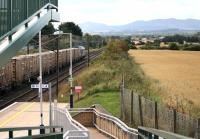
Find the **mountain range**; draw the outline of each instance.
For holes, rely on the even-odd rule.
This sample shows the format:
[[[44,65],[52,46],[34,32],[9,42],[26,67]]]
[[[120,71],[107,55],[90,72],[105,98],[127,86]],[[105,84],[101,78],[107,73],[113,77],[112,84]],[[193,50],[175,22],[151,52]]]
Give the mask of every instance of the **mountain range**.
[[[185,19],[183,20],[172,18],[168,19],[160,19],[145,21],[141,21],[143,20],[133,22],[128,24],[115,26],[112,26],[100,23],[90,22],[86,22],[78,25],[82,28],[83,32],[91,33],[106,34],[116,34],[121,33],[125,34],[144,33],[169,33],[184,32],[188,32],[199,31],[200,29],[200,20],[194,19]]]

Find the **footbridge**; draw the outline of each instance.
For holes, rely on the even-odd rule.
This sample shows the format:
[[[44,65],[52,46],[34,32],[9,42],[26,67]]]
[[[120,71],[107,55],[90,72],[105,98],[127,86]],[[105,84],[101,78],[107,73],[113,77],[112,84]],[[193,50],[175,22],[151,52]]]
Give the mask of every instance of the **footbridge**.
[[[0,63],[0,67],[1,67],[7,63],[12,57],[16,55],[16,52],[26,45],[42,28],[50,22],[58,22],[59,20],[58,7],[57,9],[58,4],[58,0],[0,0],[0,59],[1,59]]]

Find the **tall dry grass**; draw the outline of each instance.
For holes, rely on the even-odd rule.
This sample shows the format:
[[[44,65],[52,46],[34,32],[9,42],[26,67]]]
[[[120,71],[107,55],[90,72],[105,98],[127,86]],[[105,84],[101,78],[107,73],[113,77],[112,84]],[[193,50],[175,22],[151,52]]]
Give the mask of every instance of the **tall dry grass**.
[[[140,65],[146,75],[152,79],[158,81],[154,85],[161,89],[163,93],[161,94],[163,101],[169,105],[169,106],[178,108],[178,109],[183,112],[196,113],[200,113],[196,111],[198,111],[200,107],[200,52],[182,51],[173,51],[165,50],[167,51],[157,50],[133,50],[128,53],[135,58],[136,63]]]

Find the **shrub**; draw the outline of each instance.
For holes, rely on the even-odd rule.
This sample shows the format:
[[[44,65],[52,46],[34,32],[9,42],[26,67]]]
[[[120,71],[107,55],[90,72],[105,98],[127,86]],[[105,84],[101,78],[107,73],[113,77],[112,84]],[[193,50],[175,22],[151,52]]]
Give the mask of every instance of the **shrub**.
[[[130,49],[129,48],[126,42],[118,39],[114,39],[116,40],[110,40],[107,45],[106,48],[106,50],[110,52],[111,53],[117,53],[126,52]]]
[[[137,49],[137,47],[136,46],[131,44],[130,46],[129,44],[129,49]]]
[[[169,45],[169,49],[172,50],[179,50],[179,46],[175,43],[170,43]]]
[[[189,45],[191,46],[185,45],[183,48],[183,50],[196,51],[200,51],[200,45]]]
[[[140,47],[140,49],[144,49],[148,50],[155,49],[159,49],[159,47],[157,46],[150,45],[146,44],[146,45]]]

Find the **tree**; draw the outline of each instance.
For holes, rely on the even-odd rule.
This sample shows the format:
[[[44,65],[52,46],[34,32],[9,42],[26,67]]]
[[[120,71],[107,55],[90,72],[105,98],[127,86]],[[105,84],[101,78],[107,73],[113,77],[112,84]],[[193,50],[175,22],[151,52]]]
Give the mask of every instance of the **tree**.
[[[43,36],[44,35],[49,35],[54,33],[55,31],[55,29],[52,23],[48,22],[50,23],[44,27],[41,32]]]
[[[105,45],[105,38],[99,35],[91,35],[87,33],[83,36],[84,40],[88,43],[86,44],[90,46],[89,47],[93,48],[97,48],[98,46],[98,48],[104,45]]]
[[[112,39],[108,42],[107,49],[109,52],[110,54],[110,52],[115,53],[128,52],[129,48],[126,42],[123,40],[121,40],[117,39],[113,40]]]
[[[65,33],[72,33],[73,35],[82,36],[83,34],[81,28],[79,26],[72,22],[66,22],[60,25],[59,26],[59,30],[63,31]]]

